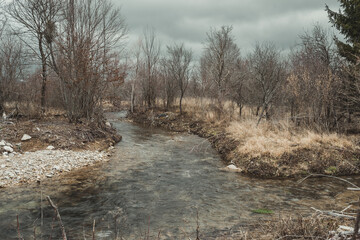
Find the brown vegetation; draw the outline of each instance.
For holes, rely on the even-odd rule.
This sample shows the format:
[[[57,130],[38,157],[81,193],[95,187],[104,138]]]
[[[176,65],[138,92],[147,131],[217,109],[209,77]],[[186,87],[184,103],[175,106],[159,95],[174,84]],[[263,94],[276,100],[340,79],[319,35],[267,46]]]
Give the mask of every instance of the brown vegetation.
[[[335,175],[348,175],[360,173],[360,148],[358,135],[347,135],[329,132],[318,132],[314,129],[298,127],[291,122],[262,122],[257,127],[257,121],[249,113],[246,119],[240,118],[231,107],[231,103],[227,102],[224,109],[229,117],[218,120],[216,110],[210,110],[211,100],[203,100],[202,104],[192,99],[185,99],[184,104],[185,114],[181,115],[177,113],[154,110],[130,115],[135,121],[166,128],[173,131],[194,133],[202,137],[208,138],[217,151],[221,154],[226,164],[234,163],[243,173],[259,177],[291,177],[305,175],[311,173],[317,173]],[[252,112],[248,108],[246,112]]]
[[[114,129],[107,127],[104,129],[99,128],[95,123],[90,124],[86,121],[82,123],[70,123],[62,116],[55,117],[53,116],[49,116],[41,119],[36,119],[28,120],[26,119],[12,120],[0,123],[0,135],[2,139],[15,145],[17,143],[21,143],[16,150],[22,152],[39,150],[44,149],[50,145],[54,146],[56,149],[75,150],[103,150],[113,145],[121,140],[121,136],[116,133]],[[30,140],[21,142],[21,139],[24,134],[28,134],[32,137]]]

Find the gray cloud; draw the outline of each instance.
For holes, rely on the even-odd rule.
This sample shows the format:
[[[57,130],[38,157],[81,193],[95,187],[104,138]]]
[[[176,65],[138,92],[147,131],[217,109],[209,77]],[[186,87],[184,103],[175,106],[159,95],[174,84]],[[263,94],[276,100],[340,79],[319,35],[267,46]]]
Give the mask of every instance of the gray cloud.
[[[314,24],[318,23],[326,27],[330,27],[325,8],[325,3],[332,9],[339,10],[339,3],[335,0],[221,0],[123,0],[121,1],[113,0],[117,5],[122,7],[122,13],[126,17],[130,30],[130,36],[129,40],[133,41],[142,35],[144,27],[150,26],[155,28],[163,45],[170,44],[173,42],[183,42],[194,50],[196,56],[200,56],[202,49],[202,44],[205,40],[207,31],[212,27],[219,27],[222,25],[232,25],[234,29],[233,34],[237,42],[243,53],[249,53],[256,41],[271,41],[277,44],[281,49],[286,50],[294,46],[300,34],[307,30],[311,29]]]

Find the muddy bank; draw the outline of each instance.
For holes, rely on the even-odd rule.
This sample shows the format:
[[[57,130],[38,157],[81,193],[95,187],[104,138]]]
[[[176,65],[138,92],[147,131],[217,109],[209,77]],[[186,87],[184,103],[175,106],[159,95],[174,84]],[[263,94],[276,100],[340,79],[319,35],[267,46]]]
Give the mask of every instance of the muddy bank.
[[[6,187],[24,183],[34,182],[54,177],[62,173],[65,173],[75,169],[93,165],[98,162],[107,161],[109,153],[108,149],[121,140],[121,136],[112,128],[110,123],[104,123],[104,127],[100,128],[94,124],[84,122],[76,124],[69,123],[67,120],[61,117],[51,117],[53,118],[22,120],[11,119],[0,122],[0,187]]]
[[[170,112],[164,112],[152,110],[152,111],[134,113],[128,116],[132,121],[150,126],[159,127],[176,132],[188,132],[208,139],[213,147],[218,151],[226,165],[233,164],[239,168],[235,171],[248,175],[264,178],[276,178],[299,177],[314,173],[319,174],[335,175],[339,176],[360,174],[360,150],[351,150],[343,148],[335,148],[327,146],[316,146],[308,148],[302,148],[292,152],[283,154],[275,157],[269,154],[265,154],[255,157],[235,151],[242,142],[233,138],[226,130],[227,123],[211,123],[195,119],[186,114],[182,115]]]

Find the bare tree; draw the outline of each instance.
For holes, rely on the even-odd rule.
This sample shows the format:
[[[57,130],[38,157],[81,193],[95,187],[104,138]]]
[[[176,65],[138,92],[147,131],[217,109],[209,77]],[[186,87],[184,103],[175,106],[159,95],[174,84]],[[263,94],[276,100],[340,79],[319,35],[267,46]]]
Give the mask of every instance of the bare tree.
[[[2,36],[5,29],[6,24],[7,22],[7,18],[4,12],[2,7],[0,7],[0,37]],[[4,6],[4,1],[2,1],[0,0],[0,6]]]
[[[57,74],[60,80],[64,100],[68,117],[70,121],[77,121],[81,118],[91,119],[96,113],[98,117],[102,117],[101,110],[102,99],[109,82],[123,82],[125,74],[122,69],[119,59],[119,54],[115,51],[127,33],[127,27],[120,13],[120,9],[115,7],[107,0],[68,0],[63,11],[64,21],[59,27],[59,32],[56,42],[56,49],[50,48],[51,54],[51,66]]]
[[[261,44],[257,43],[254,50],[250,57],[250,62],[252,74],[255,82],[258,86],[261,91],[261,112],[257,124],[259,124],[261,120],[264,116],[265,113],[268,119],[270,115],[269,111],[271,104],[276,96],[279,92],[281,86],[284,81],[286,76],[285,65],[281,59],[280,52],[276,48],[274,44],[270,43],[265,43]]]
[[[192,60],[192,51],[185,49],[184,44],[179,45],[175,44],[174,46],[168,46],[167,49],[169,56],[167,63],[169,74],[171,81],[174,81],[177,85],[180,92],[180,100],[179,104],[180,114],[182,114],[182,101],[186,90],[188,86],[191,72],[190,64]]]
[[[167,109],[171,108],[175,100],[176,95],[178,87],[177,86],[177,82],[172,78],[168,63],[166,58],[162,58],[160,62],[160,80],[161,84],[160,88],[162,91],[162,95],[164,103],[164,107]]]
[[[224,99],[227,93],[228,84],[235,71],[237,61],[239,57],[240,53],[239,49],[235,43],[234,38],[231,34],[232,28],[231,26],[222,26],[219,30],[215,29],[211,29],[207,34],[207,37],[205,45],[205,50],[204,54],[202,58],[203,63],[202,66],[205,67],[206,71],[207,78],[210,78],[215,84],[217,91],[217,98],[219,111],[221,111]]]
[[[154,29],[149,27],[144,30],[144,38],[142,42],[143,60],[143,79],[142,83],[143,91],[143,97],[146,103],[149,108],[155,105],[156,95],[155,89],[156,83],[156,77],[158,69],[158,65],[160,58],[160,44],[156,38],[156,34]]]
[[[41,110],[43,114],[45,111],[45,97],[47,80],[48,70],[47,68],[48,64],[47,44],[50,44],[54,41],[56,29],[56,25],[58,20],[58,14],[61,8],[62,1],[54,0],[13,0],[7,9],[8,14],[17,22],[16,26],[21,26],[18,28],[13,28],[14,31],[33,52],[41,62],[42,70],[41,102]]]
[[[8,37],[4,38],[0,44],[0,114],[5,110],[5,103],[11,101],[17,101],[19,97],[20,92],[17,86],[24,78],[24,71],[26,67],[24,53],[23,48],[21,44],[18,40],[13,37]]]
[[[307,32],[300,36],[302,41],[298,49],[292,53],[290,57],[292,70],[287,80],[286,89],[290,105],[291,118],[299,123],[305,121],[320,124],[328,129],[337,124],[337,113],[336,109],[338,104],[339,94],[338,96],[339,84],[339,79],[336,72],[339,66],[337,66],[340,61],[337,56],[333,47],[333,41],[328,33],[317,24],[310,33]]]

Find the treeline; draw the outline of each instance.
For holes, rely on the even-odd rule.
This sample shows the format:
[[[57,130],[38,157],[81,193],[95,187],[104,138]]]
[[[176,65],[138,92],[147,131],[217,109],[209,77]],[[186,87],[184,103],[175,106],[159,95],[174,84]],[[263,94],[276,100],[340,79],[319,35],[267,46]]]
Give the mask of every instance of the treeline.
[[[46,107],[64,108],[70,121],[76,121],[82,118],[94,118],[102,116],[102,101],[107,100],[114,102],[127,100],[131,103],[131,111],[146,108],[162,107],[169,109],[179,104],[179,112],[183,113],[182,104],[184,96],[212,100],[211,110],[215,112],[219,119],[226,115],[223,104],[230,101],[238,106],[238,115],[242,115],[245,106],[252,109],[257,121],[287,118],[298,125],[312,125],[328,130],[341,130],[343,123],[350,122],[360,114],[359,48],[360,36],[355,23],[360,19],[360,8],[352,8],[360,5],[355,1],[340,0],[342,12],[334,12],[328,8],[329,19],[340,32],[345,36],[346,42],[339,41],[327,30],[316,24],[311,31],[303,33],[299,38],[299,43],[287,55],[280,51],[273,42],[257,43],[249,55],[243,56],[232,32],[232,26],[224,26],[210,29],[204,42],[204,49],[199,61],[195,61],[192,52],[182,42],[162,47],[153,28],[145,29],[143,35],[133,47],[126,47],[126,55],[124,49],[123,41],[128,29],[119,11],[107,0],[15,0],[3,10],[0,64],[0,110],[4,110],[6,102],[37,102],[41,113],[45,113]],[[41,63],[41,67],[32,75],[26,75],[33,60]]]
[[[123,84],[125,73],[123,67],[120,63],[119,49],[127,32],[127,27],[119,9],[114,7],[109,0],[71,0],[67,1],[53,0],[14,0],[9,4],[3,7],[1,22],[0,82],[0,111],[4,110],[9,102],[16,104],[16,108],[27,108],[33,105],[39,114],[44,114],[47,107],[56,107],[64,109],[69,120],[75,122],[82,118],[101,118],[102,114],[101,102],[104,98],[104,94],[109,84]]]

